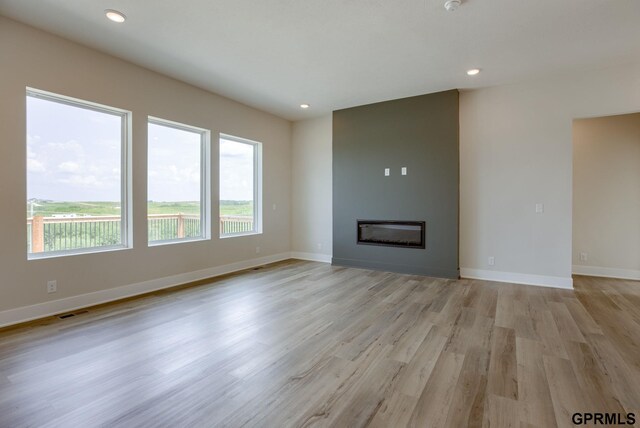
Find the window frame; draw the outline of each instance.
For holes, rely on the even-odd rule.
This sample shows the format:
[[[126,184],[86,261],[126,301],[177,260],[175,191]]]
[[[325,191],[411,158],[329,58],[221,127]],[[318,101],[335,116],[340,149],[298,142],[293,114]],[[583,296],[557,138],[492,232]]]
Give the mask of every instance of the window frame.
[[[121,117],[121,151],[120,156],[121,192],[121,223],[120,228],[121,244],[115,245],[34,253],[27,252],[27,260],[35,260],[78,255],[124,250],[133,248],[132,213],[132,191],[131,187],[132,181],[132,159],[131,146],[132,132],[131,128],[132,120],[132,112],[127,110],[101,104],[30,87],[26,87],[25,96],[25,153],[27,145],[27,133],[28,113],[26,105],[26,101],[29,97],[41,99],[56,103]],[[28,188],[28,173],[25,160],[25,174],[27,185],[25,189],[25,195]]]
[[[210,224],[211,214],[210,170],[211,172],[210,139],[211,131],[207,129],[181,123],[153,116],[147,116],[147,216],[146,221],[147,247],[153,247],[174,244],[203,241],[211,239],[211,228]],[[195,237],[170,239],[153,241],[149,240],[148,188],[149,184],[148,165],[149,167],[149,136],[148,134],[149,124],[152,124],[189,132],[200,134],[200,218],[201,232],[200,236]]]
[[[222,234],[224,233],[220,228],[219,232],[219,238],[222,239],[245,236],[258,235],[263,233],[262,188],[262,171],[263,149],[263,144],[257,141],[231,135],[224,133],[219,133],[218,148],[220,148],[221,139],[229,140],[238,143],[251,145],[254,149],[253,160],[253,220],[253,231]],[[220,191],[218,197],[218,226],[221,222],[220,205]],[[219,151],[218,156],[218,167],[220,176],[221,172],[220,162],[221,157]],[[219,192],[222,181],[219,176]]]

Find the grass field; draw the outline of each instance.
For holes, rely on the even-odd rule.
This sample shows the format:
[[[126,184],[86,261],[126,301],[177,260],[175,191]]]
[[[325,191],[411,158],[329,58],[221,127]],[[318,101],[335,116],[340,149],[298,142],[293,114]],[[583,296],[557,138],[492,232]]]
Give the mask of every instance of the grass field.
[[[33,207],[33,214],[47,217],[55,215],[70,215],[74,214],[80,216],[88,215],[93,216],[99,216],[118,215],[120,212],[120,202],[69,202],[37,201]],[[198,202],[192,202],[188,201],[180,202],[152,202],[148,203],[148,214],[175,214],[179,213],[188,214],[198,214],[200,210]],[[226,215],[251,216],[253,211],[253,205],[251,201],[220,201],[220,215]],[[27,202],[27,217],[31,216],[31,204]]]

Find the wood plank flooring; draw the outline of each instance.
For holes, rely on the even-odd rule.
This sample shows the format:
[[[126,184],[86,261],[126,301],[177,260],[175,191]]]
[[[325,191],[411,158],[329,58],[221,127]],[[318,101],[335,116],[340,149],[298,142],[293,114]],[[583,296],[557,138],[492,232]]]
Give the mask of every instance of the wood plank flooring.
[[[199,427],[298,427],[321,426],[352,427],[570,427],[573,412],[640,413],[640,282],[576,277],[574,291],[467,280],[456,281],[338,267],[292,260],[219,278],[202,285],[154,294],[89,309],[86,313],[62,320],[52,318],[0,331],[0,427]]]

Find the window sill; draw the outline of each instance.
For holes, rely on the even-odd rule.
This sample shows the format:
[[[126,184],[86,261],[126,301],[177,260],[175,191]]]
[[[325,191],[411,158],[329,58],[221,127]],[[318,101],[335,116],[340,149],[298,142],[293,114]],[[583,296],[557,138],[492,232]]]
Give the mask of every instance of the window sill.
[[[210,240],[210,238],[197,237],[195,238],[187,238],[168,240],[154,241],[148,242],[148,247],[158,247],[160,246],[171,245],[189,243],[200,242]]]
[[[252,231],[254,232],[245,232],[230,234],[220,235],[219,239],[223,239],[232,238],[245,236],[260,235],[262,234],[261,230],[260,232]]]
[[[27,258],[29,261],[34,260],[38,260],[55,258],[73,256],[86,255],[98,253],[102,253],[119,251],[133,249],[129,246],[107,246],[109,247],[90,248],[86,249],[70,250],[50,252],[32,253],[27,253]]]

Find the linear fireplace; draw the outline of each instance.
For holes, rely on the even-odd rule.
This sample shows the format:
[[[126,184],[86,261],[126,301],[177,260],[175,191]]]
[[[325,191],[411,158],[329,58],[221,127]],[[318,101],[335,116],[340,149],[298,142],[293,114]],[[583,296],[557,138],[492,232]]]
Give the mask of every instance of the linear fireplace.
[[[425,221],[397,221],[361,220],[357,220],[357,244],[372,245],[425,249]]]

